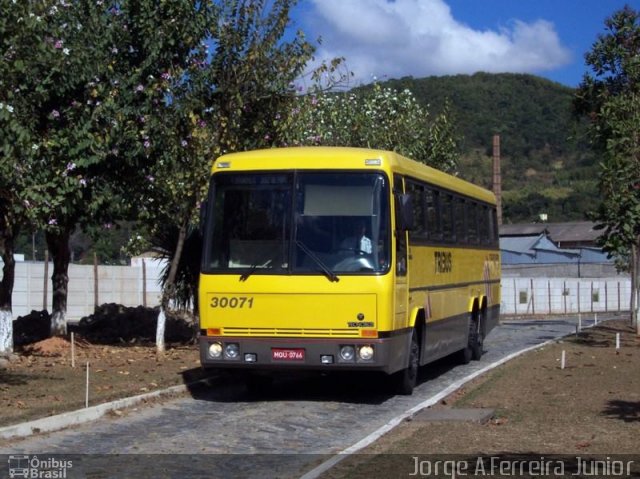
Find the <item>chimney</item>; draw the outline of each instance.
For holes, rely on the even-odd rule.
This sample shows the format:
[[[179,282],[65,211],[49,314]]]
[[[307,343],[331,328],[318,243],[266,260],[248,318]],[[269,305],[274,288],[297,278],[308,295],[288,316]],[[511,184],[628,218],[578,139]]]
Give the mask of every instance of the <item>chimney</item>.
[[[493,191],[496,197],[497,205],[497,221],[499,226],[502,225],[502,198],[501,177],[500,154],[500,135],[493,135]]]

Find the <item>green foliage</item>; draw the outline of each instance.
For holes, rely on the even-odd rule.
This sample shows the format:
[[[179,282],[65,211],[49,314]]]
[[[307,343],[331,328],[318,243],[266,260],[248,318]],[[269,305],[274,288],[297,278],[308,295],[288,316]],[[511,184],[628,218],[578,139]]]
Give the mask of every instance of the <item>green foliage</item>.
[[[3,190],[18,192],[3,202],[3,208],[14,213],[11,222],[27,222],[46,231],[48,244],[54,258],[54,317],[63,317],[65,311],[69,236],[79,226],[94,232],[96,248],[101,249],[101,225],[114,224],[115,220],[136,217],[147,188],[138,180],[153,168],[155,158],[148,154],[152,140],[145,125],[147,118],[163,114],[173,95],[172,89],[181,87],[188,75],[199,70],[199,60],[206,58],[205,47],[199,43],[207,34],[215,8],[211,5],[182,0],[159,2],[149,0],[114,2],[84,0],[70,3],[62,1],[26,2],[3,2],[3,12],[8,12],[8,21],[2,23],[3,54],[0,58],[2,103],[12,108],[2,108],[11,114],[7,138],[1,138],[3,171],[16,171],[12,176],[3,176]]]
[[[572,116],[573,89],[532,75],[478,73],[473,75],[461,75],[415,79],[409,77],[398,80],[390,80],[383,85],[398,89],[407,88],[412,91],[419,103],[436,112],[447,105],[456,123],[460,151],[459,176],[488,188],[492,187],[492,136],[498,133],[501,138],[502,178],[504,197],[504,222],[534,221],[540,213],[547,213],[552,221],[582,220],[595,205],[596,189],[593,180],[597,170],[597,163],[587,145],[585,122]],[[571,189],[572,203],[548,195],[549,189]],[[544,201],[535,199],[539,194]]]
[[[185,239],[183,252],[180,256],[174,281],[175,285],[172,295],[173,304],[179,308],[185,310],[192,306],[197,312],[197,290],[199,280],[201,251],[202,247],[202,238],[200,232],[194,228],[190,228]],[[170,267],[175,255],[176,246],[178,242],[179,230],[174,227],[167,227],[157,230],[156,236],[151,238],[152,250],[167,262],[162,271],[160,281],[166,285],[169,281]]]
[[[420,106],[409,90],[399,92],[376,83],[369,89],[363,89],[343,94],[327,93],[314,93],[298,97],[292,110],[277,116],[282,118],[277,125],[279,140],[285,145],[312,145],[364,147],[391,150],[446,171],[455,171],[458,154],[453,125],[447,107],[432,120],[427,109]]]
[[[578,111],[590,119],[590,132],[594,147],[601,154],[600,177],[601,203],[596,218],[604,229],[603,244],[606,250],[620,257],[634,257],[632,249],[640,249],[640,13],[628,7],[614,13],[605,22],[606,34],[599,35],[591,50],[586,56],[586,60],[592,71],[586,74],[578,90],[575,103]]]
[[[190,233],[197,224],[200,205],[206,195],[212,161],[223,153],[269,146],[277,112],[282,111],[294,98],[293,82],[302,72],[314,50],[301,33],[284,38],[294,0],[275,0],[214,2],[215,12],[208,24],[207,43],[211,45],[211,51],[193,58],[191,62],[170,72],[175,85],[170,91],[170,101],[164,102],[146,116],[140,135],[144,149],[142,153],[149,161],[149,168],[137,176],[140,197],[138,215],[140,231],[131,247],[150,246],[161,251],[170,261],[170,266],[163,279],[166,295],[177,297],[180,304],[189,304],[185,297],[195,291],[194,274],[185,265],[199,264],[200,250],[189,247]],[[204,36],[194,37],[201,42]]]

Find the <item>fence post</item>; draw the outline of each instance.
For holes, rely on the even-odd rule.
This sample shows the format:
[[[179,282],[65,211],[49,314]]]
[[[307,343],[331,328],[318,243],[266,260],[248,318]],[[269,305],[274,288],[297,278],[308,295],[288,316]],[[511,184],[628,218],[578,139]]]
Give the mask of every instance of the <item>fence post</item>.
[[[47,310],[48,300],[47,302],[48,292],[48,272],[49,256],[48,249],[45,249],[44,275],[43,290],[43,310]]]
[[[144,257],[142,260],[142,304],[146,309],[147,303],[147,298],[146,277],[146,263]]]
[[[562,292],[564,304],[564,314],[567,314],[567,296],[566,281],[564,281],[563,284],[563,290]]]
[[[518,314],[517,313],[518,295],[516,281],[514,278],[513,282],[514,300],[514,314]]]
[[[594,310],[593,308],[594,306],[594,301],[593,294],[594,290],[593,289],[593,280],[591,283],[591,310],[592,314]]]
[[[548,314],[551,314],[552,312],[552,306],[551,293],[551,289],[550,280],[548,280]]]
[[[620,312],[621,299],[620,296],[620,283],[618,280],[617,285],[617,294],[618,304],[617,311]]]
[[[581,311],[581,304],[580,287],[580,283],[581,282],[577,281],[577,310],[579,314]]]
[[[608,281],[605,281],[605,312],[609,311],[608,310]]]
[[[531,291],[531,297],[532,313],[535,317],[536,312],[535,311],[535,303],[534,286],[533,279],[532,277],[530,281]]]
[[[94,312],[97,311],[99,304],[99,285],[98,268],[98,264],[97,253],[94,252],[93,257],[93,262],[94,284]]]

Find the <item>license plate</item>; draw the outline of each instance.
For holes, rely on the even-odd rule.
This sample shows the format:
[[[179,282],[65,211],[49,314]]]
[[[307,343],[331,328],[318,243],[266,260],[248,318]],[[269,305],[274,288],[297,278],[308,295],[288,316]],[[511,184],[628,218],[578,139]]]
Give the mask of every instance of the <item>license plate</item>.
[[[272,360],[281,361],[303,361],[305,358],[305,349],[292,349],[272,348]]]

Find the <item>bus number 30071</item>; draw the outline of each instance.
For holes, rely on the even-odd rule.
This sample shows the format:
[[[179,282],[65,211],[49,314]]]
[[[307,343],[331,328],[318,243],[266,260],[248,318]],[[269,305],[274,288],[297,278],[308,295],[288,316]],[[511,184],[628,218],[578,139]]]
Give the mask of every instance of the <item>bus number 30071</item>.
[[[234,309],[239,308],[252,308],[254,299],[253,297],[238,297],[214,296],[211,300],[211,308],[230,308]]]

